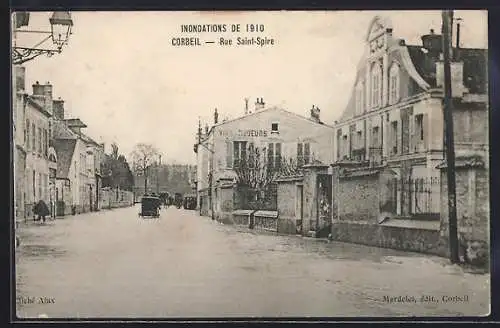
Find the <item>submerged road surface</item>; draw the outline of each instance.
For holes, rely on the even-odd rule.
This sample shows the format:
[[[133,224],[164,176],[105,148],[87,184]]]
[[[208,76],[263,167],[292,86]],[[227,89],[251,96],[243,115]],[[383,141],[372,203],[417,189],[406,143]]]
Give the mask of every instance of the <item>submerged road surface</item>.
[[[241,317],[430,316],[485,315],[489,313],[489,275],[466,272],[460,267],[450,265],[448,259],[342,243],[330,243],[293,236],[259,234],[233,226],[224,226],[190,211],[173,208],[163,209],[159,219],[139,219],[137,207],[72,216],[38,225],[32,224],[20,227],[21,246],[16,250],[17,316],[23,318],[96,318]]]

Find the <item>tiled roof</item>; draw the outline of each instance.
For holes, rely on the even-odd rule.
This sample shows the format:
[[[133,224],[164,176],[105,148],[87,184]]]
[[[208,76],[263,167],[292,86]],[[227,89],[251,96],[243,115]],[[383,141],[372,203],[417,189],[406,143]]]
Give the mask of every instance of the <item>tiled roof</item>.
[[[488,89],[487,81],[488,57],[487,49],[463,48],[458,49],[454,48],[453,53],[457,52],[458,60],[463,62],[463,81],[464,85],[471,94],[486,94]],[[411,62],[415,68],[416,72],[420,75],[424,82],[428,84],[431,88],[436,86],[436,59],[424,52],[421,45],[406,45]],[[354,83],[348,103],[345,109],[338,120],[340,122],[346,121],[354,116],[355,107],[354,88]],[[364,65],[361,65],[357,74],[357,76],[363,75]]]
[[[78,118],[73,118],[71,119],[66,119],[64,120],[69,127],[87,127],[87,125]]]
[[[37,97],[31,95],[27,97],[27,102],[31,105],[36,109],[38,110],[48,117],[51,116],[49,112],[45,110],[44,106],[37,101]]]
[[[77,140],[75,139],[56,139],[53,141],[56,152],[58,160],[57,171],[57,178],[68,178],[69,171],[71,163]]]
[[[64,123],[59,121],[55,121],[53,127],[54,138],[57,139],[77,139],[77,135],[67,127]]]
[[[91,143],[97,146],[99,146],[101,145],[90,137],[86,135],[83,133],[81,133],[80,136],[84,142],[89,143]]]
[[[487,71],[488,67],[487,62],[487,49],[459,48],[458,50],[458,60],[463,62],[463,82],[465,87],[468,88],[470,93],[487,93]],[[422,46],[408,45],[407,47],[413,63],[418,73],[432,86],[436,86],[436,61],[422,51]],[[455,47],[453,52],[457,51]]]

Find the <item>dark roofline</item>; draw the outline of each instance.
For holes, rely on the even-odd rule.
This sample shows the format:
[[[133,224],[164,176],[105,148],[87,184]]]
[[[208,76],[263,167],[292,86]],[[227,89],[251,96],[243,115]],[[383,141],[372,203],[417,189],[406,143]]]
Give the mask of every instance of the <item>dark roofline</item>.
[[[66,122],[69,128],[70,127],[80,127],[84,128],[88,126],[80,119],[78,118],[71,118],[69,119],[64,119],[64,122]]]
[[[52,116],[43,106],[36,102],[34,98],[30,95],[28,95],[27,98],[27,102],[31,104],[34,108],[38,110],[43,114],[48,117],[50,117]]]

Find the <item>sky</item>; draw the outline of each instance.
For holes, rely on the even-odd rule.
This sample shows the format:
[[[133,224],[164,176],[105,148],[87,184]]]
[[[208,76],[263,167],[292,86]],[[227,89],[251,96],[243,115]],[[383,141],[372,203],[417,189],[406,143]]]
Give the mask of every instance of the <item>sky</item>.
[[[364,41],[372,18],[377,15],[389,18],[393,24],[393,36],[405,39],[407,44],[421,44],[420,36],[434,29],[438,34],[441,30],[441,13],[437,11],[353,11],[343,12],[327,11],[305,12],[276,11],[272,12],[72,12],[73,34],[61,53],[51,57],[41,56],[25,64],[27,90],[31,93],[31,85],[37,81],[41,83],[49,81],[53,86],[54,97],[65,100],[66,118],[79,118],[87,124],[86,133],[97,141],[105,143],[107,152],[112,142],[117,142],[120,152],[128,158],[136,143],[151,143],[162,153],[162,162],[195,164],[194,144],[199,118],[205,123],[212,124],[214,107],[218,110],[220,119],[237,117],[243,115],[246,97],[251,108],[257,97],[262,97],[268,106],[279,106],[301,115],[308,115],[313,104],[321,108],[321,120],[330,124],[339,117],[347,104],[356,72],[356,67],[364,51]],[[251,36],[252,33],[181,33],[181,24],[242,24],[264,24],[265,31],[252,36],[273,38],[276,44],[270,46],[221,46],[217,44],[205,44],[199,47],[173,47],[171,41],[175,37],[199,37],[201,41],[218,41],[219,37],[231,38],[235,43],[238,36]],[[455,17],[461,17],[461,47],[487,48],[487,11],[455,11]],[[31,13],[28,29],[49,30],[49,12]],[[41,38],[39,34],[17,33],[17,46],[31,46]]]

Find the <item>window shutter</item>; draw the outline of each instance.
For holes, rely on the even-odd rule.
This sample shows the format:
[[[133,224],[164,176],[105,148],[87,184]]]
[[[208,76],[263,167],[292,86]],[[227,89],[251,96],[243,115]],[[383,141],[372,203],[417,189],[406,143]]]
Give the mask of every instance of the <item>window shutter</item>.
[[[397,121],[396,138],[397,143],[396,144],[397,154],[402,154],[403,150],[402,137],[402,130],[403,126],[402,121]]]
[[[279,167],[281,163],[281,143],[276,143],[275,148],[275,166]]]
[[[304,146],[304,162],[307,164],[311,162],[310,151],[310,143],[305,143]]]
[[[274,152],[274,145],[273,143],[269,143],[268,146],[267,163],[272,166],[273,162]]]
[[[239,165],[239,161],[238,160],[240,156],[239,155],[239,144],[238,142],[234,142],[233,145],[233,166],[237,166]]]
[[[240,145],[241,151],[240,149],[241,157],[241,161],[239,162],[242,162],[248,165],[247,151],[246,146],[247,148],[247,142],[241,142]]]
[[[429,125],[428,118],[428,114],[426,113],[424,114],[423,115],[422,123],[423,131],[423,144],[424,150],[427,150],[429,148],[427,143],[428,137],[428,123]]]
[[[299,165],[303,165],[303,144],[301,143],[297,143],[297,164]]]
[[[411,153],[415,152],[417,143],[418,131],[416,131],[417,125],[418,124],[415,124],[417,116],[409,116],[409,152]]]

